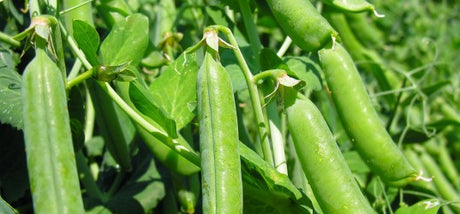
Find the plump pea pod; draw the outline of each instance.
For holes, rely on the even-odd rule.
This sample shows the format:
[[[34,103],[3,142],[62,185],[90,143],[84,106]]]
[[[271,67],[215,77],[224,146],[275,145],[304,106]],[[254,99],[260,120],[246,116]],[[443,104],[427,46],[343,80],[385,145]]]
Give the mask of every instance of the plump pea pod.
[[[84,213],[84,211],[72,142],[65,87],[63,83],[63,77],[58,67],[49,57],[44,49],[37,48],[35,57],[28,65],[25,69],[23,76],[23,103],[24,133],[26,148],[28,171],[35,213],[59,214],[70,213]]]
[[[297,45],[304,50],[309,51],[317,51],[331,41],[332,37],[337,37],[337,33],[330,25],[325,18],[323,18],[309,0],[293,0],[289,1],[283,0],[266,0],[277,21],[285,32],[294,42]]]
[[[347,52],[340,44],[336,43],[333,48],[326,48],[319,51],[319,57],[331,95],[336,106],[337,111],[343,123],[347,133],[360,155],[375,173],[381,177],[386,183],[397,186],[401,186],[415,180],[417,173],[398,147],[394,143],[391,137],[385,129],[376,112],[368,95],[362,80],[351,58]]]
[[[284,102],[289,132],[291,135],[303,170],[312,188],[314,194],[320,205],[321,209],[324,213],[338,213],[342,214],[349,213],[375,213],[369,203],[360,190],[343,156],[340,151],[328,126],[317,107],[308,99],[297,93],[297,91],[291,88],[285,88],[284,98]]]
[[[374,6],[370,3],[365,0],[322,0],[323,3],[333,6],[333,7],[341,10],[347,12],[355,12],[370,11],[374,11]]]
[[[230,78],[224,68],[220,63],[215,61],[209,52],[206,52],[204,61],[199,71],[197,81],[198,110],[199,122],[202,178],[203,210],[204,213],[242,213],[243,198],[242,197],[242,185],[241,168],[239,156],[236,110]]]

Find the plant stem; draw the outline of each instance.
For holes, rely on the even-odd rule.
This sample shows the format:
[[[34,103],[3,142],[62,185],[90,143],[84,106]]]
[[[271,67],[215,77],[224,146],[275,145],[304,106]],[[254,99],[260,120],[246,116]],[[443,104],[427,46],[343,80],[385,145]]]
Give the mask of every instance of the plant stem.
[[[229,28],[222,26],[213,26],[220,31],[229,39],[229,43],[234,47],[234,52],[238,62],[242,70],[247,84],[251,102],[256,119],[258,130],[258,132],[262,146],[263,153],[263,157],[269,164],[274,165],[273,157],[269,140],[269,130],[268,123],[265,118],[259,93],[256,83],[255,85],[252,81],[253,77],[240,49],[236,40],[231,32]]]
[[[83,73],[68,81],[67,84],[66,89],[69,90],[74,86],[88,79],[93,76],[93,69],[91,69]]]
[[[284,41],[282,45],[278,51],[277,54],[278,57],[280,57],[284,56],[285,52],[287,51],[289,47],[292,42],[292,39],[288,36],[287,36]]]
[[[94,129],[95,119],[95,111],[90,94],[89,93],[88,89],[85,90],[87,90],[86,97],[86,117],[84,130],[85,138],[85,142],[86,142],[92,138]]]
[[[0,41],[13,46],[15,47],[19,47],[21,45],[19,41],[15,40],[13,37],[2,32],[0,32]]]

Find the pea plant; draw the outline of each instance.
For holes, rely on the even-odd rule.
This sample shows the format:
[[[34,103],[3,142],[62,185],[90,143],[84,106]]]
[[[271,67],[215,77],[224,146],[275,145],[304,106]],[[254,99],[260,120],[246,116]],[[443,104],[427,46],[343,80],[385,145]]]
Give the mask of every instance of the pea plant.
[[[0,213],[44,213],[48,214],[79,213],[356,213],[413,214],[460,213],[460,90],[459,59],[460,6],[453,1],[341,0],[232,0],[228,1],[208,0],[32,0],[24,1],[0,0],[0,149]]]

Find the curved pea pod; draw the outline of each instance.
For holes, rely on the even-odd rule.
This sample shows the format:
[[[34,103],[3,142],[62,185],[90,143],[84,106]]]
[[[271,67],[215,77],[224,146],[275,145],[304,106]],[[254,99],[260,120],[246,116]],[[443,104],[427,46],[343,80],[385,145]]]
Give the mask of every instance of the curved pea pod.
[[[73,35],[73,31],[72,22],[75,20],[79,20],[84,21],[89,24],[93,25],[92,8],[91,3],[87,3],[84,5],[80,5],[85,2],[87,1],[85,0],[66,0],[61,2],[64,9],[69,9],[74,7],[78,5],[80,6],[69,11],[64,15],[66,25],[68,30],[71,35]]]
[[[375,173],[381,177],[386,183],[396,186],[403,186],[409,182],[414,181],[417,176],[417,172],[408,161],[400,149],[396,146],[380,120],[377,113],[374,108],[359,74],[351,58],[347,52],[340,44],[336,43],[333,48],[326,48],[319,51],[319,58],[329,88],[338,113],[347,133],[360,155]]]
[[[373,5],[365,0],[322,0],[323,3],[333,6],[335,8],[348,12],[356,12],[369,11],[373,11],[375,10]]]
[[[204,61],[199,71],[197,81],[198,110],[199,122],[202,180],[203,208],[203,213],[242,213],[242,208],[243,202],[241,168],[238,141],[238,134],[236,114],[236,110],[230,78],[222,65],[214,60],[210,53],[206,52]]]
[[[294,42],[297,45],[305,51],[317,51],[331,41],[333,36],[337,38],[338,34],[330,25],[325,18],[323,18],[309,0],[293,0],[289,1],[283,0],[267,0],[267,2],[276,19],[280,24],[280,25],[285,32]]]
[[[324,213],[338,213],[342,214],[349,213],[375,213],[359,188],[340,150],[335,141],[333,136],[320,112],[314,104],[308,99],[298,94],[297,91],[291,88],[284,88],[284,102],[287,119],[288,128],[293,140],[303,170],[312,188],[314,194],[321,208]]]
[[[62,75],[55,62],[50,59],[44,49],[37,48],[35,58],[28,64],[23,74],[23,84],[22,95],[23,103],[24,133],[26,148],[27,161],[29,178],[35,213],[59,214],[70,213],[84,213],[84,209],[80,189],[72,140],[69,117],[67,106],[66,92]]]

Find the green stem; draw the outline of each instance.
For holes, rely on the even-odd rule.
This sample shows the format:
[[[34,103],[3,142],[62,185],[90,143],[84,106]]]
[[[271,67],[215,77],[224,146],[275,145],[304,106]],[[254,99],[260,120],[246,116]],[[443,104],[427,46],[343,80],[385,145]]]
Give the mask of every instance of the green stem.
[[[95,111],[93,103],[90,95],[88,89],[85,90],[87,90],[86,97],[86,117],[84,130],[85,138],[85,142],[86,142],[92,138],[94,129],[95,119]]]
[[[93,69],[91,69],[83,73],[68,81],[67,84],[66,89],[69,90],[74,86],[85,81],[93,76]]]
[[[13,37],[2,32],[0,32],[0,41],[13,46],[15,47],[19,47],[21,45],[19,41],[15,40]]]
[[[278,58],[279,57],[285,56],[284,55],[288,49],[292,42],[292,39],[288,36],[287,36],[284,41],[282,45],[278,51],[277,54]]]
[[[238,0],[238,4],[239,4],[245,27],[247,34],[248,34],[249,42],[253,52],[253,56],[255,56],[255,65],[256,69],[254,70],[258,71],[260,67],[260,61],[258,56],[259,56],[261,49],[262,45],[260,41],[259,36],[257,32],[257,27],[254,22],[251,10],[250,9],[248,0]]]
[[[263,105],[261,101],[258,89],[256,84],[252,82],[253,77],[240,49],[236,40],[229,28],[222,26],[213,26],[224,34],[229,39],[229,43],[234,47],[234,52],[238,62],[241,67],[244,76],[247,84],[251,102],[256,119],[258,130],[258,132],[262,146],[263,154],[264,159],[270,164],[274,167],[273,157],[269,140],[269,129],[262,107]]]

